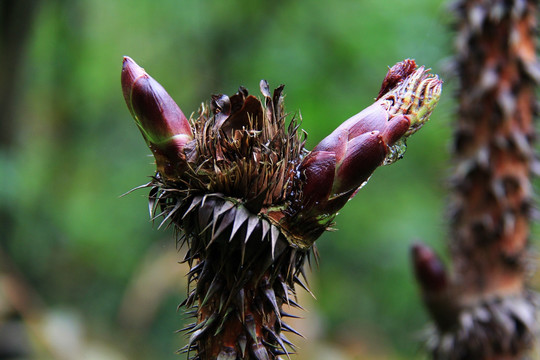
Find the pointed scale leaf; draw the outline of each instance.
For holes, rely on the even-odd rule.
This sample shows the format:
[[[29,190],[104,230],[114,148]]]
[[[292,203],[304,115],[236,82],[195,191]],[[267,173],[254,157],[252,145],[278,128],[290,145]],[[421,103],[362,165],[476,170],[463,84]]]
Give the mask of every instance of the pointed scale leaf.
[[[204,197],[198,196],[197,196],[193,198],[189,207],[185,212],[182,218],[183,219],[191,212],[202,202],[203,198]]]
[[[315,244],[312,245],[311,251],[313,254],[315,261],[317,267],[320,267],[320,263],[319,262],[320,256],[317,245]]]
[[[262,231],[261,240],[264,240],[267,234],[270,229],[270,224],[267,220],[263,219],[262,221],[261,219]]]
[[[290,277],[290,275],[295,273],[296,269],[295,270],[297,259],[297,249],[293,249],[290,254],[289,260],[289,264],[287,268],[287,272],[286,277],[288,280]]]
[[[212,238],[214,238],[216,227],[218,223],[219,216],[220,216],[231,209],[231,208],[235,206],[232,202],[228,201],[224,201],[221,205],[217,205],[215,210],[214,211],[213,219],[212,224]]]
[[[189,273],[188,271],[187,276],[188,278],[198,273],[202,270],[203,263],[201,262],[197,263],[197,264],[190,268]]]
[[[203,333],[203,331],[204,330],[200,329],[192,333],[192,334],[189,339],[188,344],[188,349],[191,349],[192,346],[199,338]]]
[[[242,288],[238,291],[237,296],[237,303],[236,303],[239,313],[241,322],[244,323],[245,321],[245,292],[243,288]]]
[[[264,290],[264,292],[266,297],[269,301],[272,306],[275,313],[278,319],[279,322],[280,320],[280,310],[275,294],[274,290],[272,288],[268,288]]]
[[[273,350],[273,354],[277,356],[284,355],[286,355],[286,353],[282,350],[276,348],[276,349]],[[282,359],[280,358],[276,358],[280,360]]]
[[[241,254],[240,265],[243,266],[244,266],[245,256],[247,244],[247,237],[241,244]]]
[[[264,187],[262,191],[261,191],[255,196],[249,199],[244,204],[245,207],[253,213],[255,214],[259,213],[263,206],[264,206],[264,202],[268,194],[269,189],[268,187]],[[265,180],[262,177],[261,180]],[[255,187],[258,188],[260,187]]]
[[[236,360],[236,352],[233,348],[229,347],[224,347],[219,354],[216,360]]]
[[[289,292],[287,284],[283,280],[281,277],[276,281],[279,281],[282,287],[283,294],[284,298],[282,299],[285,303],[289,304]]]
[[[229,241],[231,241],[238,230],[246,221],[250,216],[249,212],[242,206],[240,205],[238,206],[237,207],[234,222],[232,230],[230,236]]]
[[[301,310],[305,311],[305,309],[295,301],[291,299],[289,299],[289,305],[293,307],[295,307]]]
[[[297,318],[301,318],[302,317],[298,316],[288,313],[283,310],[281,310],[280,313],[281,317]]]
[[[210,281],[209,280],[210,277],[213,276],[212,265],[212,263],[208,257],[204,261],[204,265],[202,270],[199,276],[197,284],[195,291],[196,291],[196,296],[200,299],[202,298],[203,294],[206,294],[205,288],[205,284],[207,284],[206,280]]]
[[[152,223],[153,222],[157,219],[162,216],[165,216],[166,212],[167,214],[167,209],[166,209],[162,211],[156,215],[153,215],[155,216],[151,218]]]
[[[274,259],[275,253],[276,244],[280,233],[279,229],[276,226],[272,225],[271,225],[271,248],[272,260]]]
[[[187,353],[189,350],[189,345],[185,345],[185,346],[177,350],[176,353],[179,354]]]
[[[206,326],[211,324],[214,320],[216,316],[214,313],[211,317],[198,323],[189,331],[186,333],[193,333],[201,329],[207,329]]]
[[[254,359],[259,360],[270,360],[270,356],[266,348],[263,344],[253,344],[252,346],[252,350],[254,358]]]
[[[216,329],[214,333],[214,336],[217,336],[223,330],[225,323],[227,320],[229,316],[234,310],[232,307],[229,307],[225,313],[222,317],[222,319],[220,323]]]
[[[195,323],[191,323],[189,324],[183,328],[175,331],[176,333],[183,332],[187,332],[195,328],[197,324]]]
[[[246,314],[245,317],[244,325],[253,342],[257,343],[258,341],[255,321],[253,317],[253,314]]]
[[[244,262],[244,258],[246,245],[251,235],[261,220],[258,217],[254,216],[249,216],[247,224],[246,234],[245,237],[244,242],[242,245],[241,263],[243,264]]]
[[[198,217],[199,223],[200,233],[203,233],[207,228],[209,224],[209,221],[212,215],[213,214],[215,201],[212,199],[207,199],[205,204],[200,206],[198,210]]]
[[[232,208],[226,212],[225,213],[218,228],[212,238],[207,247],[209,247],[211,243],[217,239],[234,221],[236,212],[235,209],[237,208]]]
[[[199,306],[204,307],[209,299],[218,291],[222,288],[222,282],[219,275],[216,275],[209,287],[202,302]]]
[[[283,352],[287,357],[290,360],[290,356],[287,350],[284,342],[281,338],[280,336],[270,329],[266,327],[265,329],[271,336],[279,345],[281,348]]]
[[[242,357],[243,359],[245,356],[246,349],[247,343],[247,339],[245,334],[243,333],[238,336],[238,341],[237,339],[238,345],[241,351]]]

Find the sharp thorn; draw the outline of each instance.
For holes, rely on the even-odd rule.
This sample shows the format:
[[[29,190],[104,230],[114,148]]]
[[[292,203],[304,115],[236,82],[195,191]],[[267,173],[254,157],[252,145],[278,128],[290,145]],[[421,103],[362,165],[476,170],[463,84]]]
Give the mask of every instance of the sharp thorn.
[[[306,284],[304,284],[298,276],[294,276],[294,282],[298,284],[305,290],[315,299],[316,299],[315,295],[312,293]]]
[[[276,226],[272,225],[271,226],[271,246],[272,260],[274,260],[275,254],[275,249],[276,245],[279,235],[279,230]]]
[[[189,207],[185,212],[182,218],[183,219],[198,205],[201,203],[202,199],[202,197],[198,196],[194,198],[193,199]]]
[[[282,328],[286,331],[292,332],[293,333],[303,338],[306,338],[303,335],[296,330],[285,323],[282,323]]]
[[[232,230],[230,235],[229,242],[232,241],[233,238],[236,233],[239,229],[245,222],[250,216],[249,211],[242,206],[240,205],[237,207]]]
[[[246,357],[245,356],[246,347],[247,343],[247,339],[245,335],[246,334],[242,334],[238,336],[238,344],[240,348],[242,354],[242,358]]]

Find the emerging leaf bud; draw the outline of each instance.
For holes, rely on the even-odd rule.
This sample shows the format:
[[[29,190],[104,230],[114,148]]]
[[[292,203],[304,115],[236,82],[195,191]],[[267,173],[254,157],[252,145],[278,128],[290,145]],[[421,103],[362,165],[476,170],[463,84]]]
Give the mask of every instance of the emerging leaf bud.
[[[184,146],[193,139],[191,128],[187,119],[179,107],[161,85],[149,75],[129,57],[124,57],[121,79],[123,92],[126,103],[133,117],[147,144],[155,157],[157,170],[163,177],[174,180],[182,173],[186,165],[186,157],[184,153]]]
[[[444,265],[435,253],[427,246],[418,242],[412,246],[411,252],[415,275],[424,292],[436,292],[445,289],[448,285],[448,279]]]
[[[457,289],[454,284],[449,278],[443,262],[429,247],[420,243],[412,245],[411,251],[411,255],[416,279],[419,284],[424,302],[431,315],[440,331],[445,332],[455,327],[459,321],[459,314],[462,309],[462,305],[455,295]]]
[[[337,212],[356,191],[365,184],[373,172],[378,166],[391,163],[402,157],[405,149],[405,139],[416,131],[427,121],[440,96],[442,83],[437,76],[430,75],[423,67],[417,69],[414,60],[408,59],[391,67],[383,82],[376,102],[342,124],[327,137],[320,142],[304,159],[298,169],[304,177],[304,209],[312,209],[312,214],[324,214],[329,215]]]

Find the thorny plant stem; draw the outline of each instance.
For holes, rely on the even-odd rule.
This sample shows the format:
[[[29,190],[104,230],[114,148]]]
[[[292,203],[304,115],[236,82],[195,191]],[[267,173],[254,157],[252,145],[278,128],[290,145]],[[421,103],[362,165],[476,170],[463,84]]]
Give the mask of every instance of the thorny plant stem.
[[[429,341],[433,359],[509,359],[513,360],[522,359],[531,348],[537,327],[535,297],[526,287],[527,274],[531,264],[528,246],[533,199],[531,177],[536,161],[533,146],[535,135],[533,123],[536,105],[535,92],[540,73],[536,55],[536,35],[537,1],[527,0],[500,1],[461,0],[455,3],[457,22],[457,52],[455,64],[460,84],[457,94],[459,105],[454,142],[454,158],[456,163],[451,181],[452,197],[450,212],[451,226],[449,244],[453,268],[453,274],[447,274],[442,263],[433,252],[423,245],[415,245],[413,252],[416,273],[426,304],[436,325],[435,336]]]
[[[326,230],[332,227],[337,212],[363,186],[377,167],[394,162],[403,156],[405,141],[427,121],[440,96],[443,83],[423,67],[417,67],[413,60],[406,60],[389,69],[375,103],[342,124],[310,152],[304,148],[305,139],[300,136],[298,119],[292,118],[287,126],[283,102],[283,84],[271,92],[266,81],[259,83],[263,99],[258,99],[242,87],[233,95],[213,95],[209,104],[203,104],[196,116],[188,120],[163,87],[127,56],[122,71],[122,88],[128,107],[156,161],[157,172],[146,186],[151,188],[149,198],[152,216],[175,228],[179,234],[179,243],[187,248],[185,260],[190,265],[188,297],[182,304],[194,318],[194,322],[183,329],[189,336],[188,345],[182,350],[196,360],[276,359],[283,355],[288,356],[295,348],[284,333],[299,334],[284,321],[290,315],[283,311],[284,303],[296,308],[296,286],[307,289],[304,265],[317,255],[314,241]]]

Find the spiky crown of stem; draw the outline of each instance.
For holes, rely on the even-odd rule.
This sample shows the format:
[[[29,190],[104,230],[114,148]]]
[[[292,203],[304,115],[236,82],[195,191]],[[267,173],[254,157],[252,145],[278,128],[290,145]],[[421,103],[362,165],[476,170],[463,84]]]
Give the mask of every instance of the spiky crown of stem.
[[[196,135],[195,141],[188,144],[185,150],[189,167],[186,171],[187,189],[194,192],[221,193],[239,200],[255,214],[265,209],[282,205],[294,196],[295,170],[304,155],[304,143],[299,136],[296,118],[291,119],[288,127],[284,126],[286,117],[283,106],[282,86],[278,87],[271,96],[267,82],[263,80],[259,85],[264,96],[264,105],[254,96],[249,94],[242,86],[234,96],[220,95],[213,96],[210,106],[203,104],[199,110],[198,117],[191,120],[192,126]]]
[[[191,336],[185,351],[196,351],[195,359],[274,359],[281,354],[288,354],[287,344],[291,345],[283,331],[296,332],[281,319],[287,315],[282,308],[283,303],[295,306],[295,284],[305,288],[304,264],[315,250],[314,241],[330,226],[337,212],[369,178],[377,166],[395,161],[395,144],[402,143],[427,120],[441,92],[441,81],[408,59],[389,69],[376,102],[341,125],[310,152],[304,150],[304,141],[298,132],[299,125],[295,116],[286,127],[281,85],[271,95],[267,82],[261,81],[262,102],[242,88],[233,96],[214,95],[209,105],[203,104],[197,114],[188,121],[180,109],[161,86],[129,58],[125,58],[122,74],[123,91],[127,104],[156,160],[157,172],[150,184],[150,208],[154,217],[163,216],[162,224],[169,222],[181,233],[180,242],[188,247],[185,260],[190,266],[188,296],[184,304],[197,319],[185,329]]]

